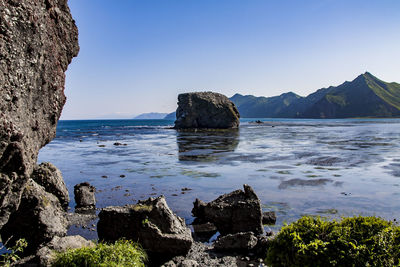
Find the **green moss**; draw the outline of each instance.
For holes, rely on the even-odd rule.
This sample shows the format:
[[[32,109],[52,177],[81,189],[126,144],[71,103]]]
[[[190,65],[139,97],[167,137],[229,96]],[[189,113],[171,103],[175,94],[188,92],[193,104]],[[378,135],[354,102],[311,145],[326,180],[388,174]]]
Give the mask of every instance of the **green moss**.
[[[131,206],[133,210],[137,212],[140,211],[144,211],[151,212],[153,208],[154,207],[150,205],[136,204],[138,205],[133,205]]]
[[[85,247],[77,249],[72,249],[62,253],[57,254],[56,260],[53,266],[105,266],[145,266],[144,262],[148,259],[143,249],[136,243],[126,240],[118,240],[114,244],[98,243],[94,248]]]
[[[317,217],[303,217],[297,221],[289,225],[283,227],[274,240],[272,240],[267,253],[266,263],[272,266],[396,266],[399,264],[400,250],[400,227],[395,225],[391,222],[375,217],[360,217],[345,218],[341,221],[330,221]]]
[[[50,200],[44,195],[43,195],[39,198],[41,198],[41,202],[43,207],[46,207],[50,205]]]

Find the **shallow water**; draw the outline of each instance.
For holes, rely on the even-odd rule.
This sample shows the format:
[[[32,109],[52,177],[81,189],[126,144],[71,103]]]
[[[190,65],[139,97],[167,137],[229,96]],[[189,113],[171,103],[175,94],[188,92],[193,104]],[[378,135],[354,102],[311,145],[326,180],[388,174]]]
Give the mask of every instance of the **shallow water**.
[[[86,180],[97,188],[97,207],[130,204],[142,199],[163,194],[172,210],[189,223],[194,219],[191,215],[192,203],[196,197],[208,202],[223,194],[241,188],[244,183],[252,186],[260,198],[265,211],[273,210],[277,212],[277,226],[266,226],[276,232],[286,222],[290,222],[305,214],[327,216],[332,218],[351,215],[377,215],[391,220],[400,218],[400,119],[324,120],[264,119],[262,124],[251,123],[252,119],[245,119],[237,131],[187,132],[178,132],[170,128],[173,122],[160,120],[139,120],[60,121],[57,130],[57,137],[39,152],[39,162],[50,161],[61,170],[71,196],[70,208],[74,209],[73,186]],[[70,233],[79,233],[90,238],[96,238],[96,232],[71,227]],[[193,189],[188,191],[181,191],[182,187]],[[115,141],[123,144],[116,147]]]

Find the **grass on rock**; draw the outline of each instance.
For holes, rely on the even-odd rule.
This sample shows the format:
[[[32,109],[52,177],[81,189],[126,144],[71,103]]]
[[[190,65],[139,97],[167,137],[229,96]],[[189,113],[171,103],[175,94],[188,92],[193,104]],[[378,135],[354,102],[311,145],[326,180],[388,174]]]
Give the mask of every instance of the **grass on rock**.
[[[71,249],[57,255],[55,262],[53,266],[94,266],[102,266],[106,267],[121,266],[138,266],[140,267],[145,266],[145,261],[147,260],[147,256],[144,250],[138,244],[128,240],[118,240],[113,244],[99,243],[94,247],[91,248],[87,247],[76,249]]]

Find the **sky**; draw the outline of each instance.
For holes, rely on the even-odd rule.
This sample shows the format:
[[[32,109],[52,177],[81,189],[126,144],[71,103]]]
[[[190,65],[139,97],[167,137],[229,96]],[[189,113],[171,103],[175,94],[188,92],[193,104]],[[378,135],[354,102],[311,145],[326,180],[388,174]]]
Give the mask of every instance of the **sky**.
[[[168,113],[176,110],[178,93],[197,91],[215,91],[230,97],[236,93],[270,97],[291,91],[305,96],[320,88],[337,85],[352,80],[362,73],[368,71],[384,81],[400,83],[400,0],[394,0],[220,0],[69,0],[68,3],[79,30],[80,53],[70,65],[66,74],[66,91],[67,101],[60,119],[130,118],[141,113],[154,112]]]

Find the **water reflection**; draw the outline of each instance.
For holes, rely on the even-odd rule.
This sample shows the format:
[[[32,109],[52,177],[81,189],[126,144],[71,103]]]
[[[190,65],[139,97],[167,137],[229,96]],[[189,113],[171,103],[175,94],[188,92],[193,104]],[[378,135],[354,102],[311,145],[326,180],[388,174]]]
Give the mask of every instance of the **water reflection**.
[[[239,132],[236,128],[232,130],[215,130],[193,131],[178,131],[176,136],[178,148],[178,155],[179,161],[189,161],[210,162],[219,160],[224,153],[235,151],[239,143]]]

